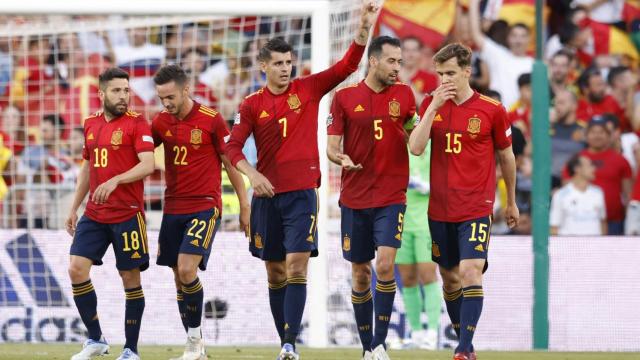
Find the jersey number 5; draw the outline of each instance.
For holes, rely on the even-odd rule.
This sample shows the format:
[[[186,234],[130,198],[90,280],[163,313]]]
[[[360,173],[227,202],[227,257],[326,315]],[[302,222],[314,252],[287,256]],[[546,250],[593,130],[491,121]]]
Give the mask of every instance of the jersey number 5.
[[[381,140],[383,137],[383,129],[381,126],[382,121],[381,119],[377,119],[373,121],[374,125],[374,138],[377,140]]]
[[[461,152],[462,144],[460,140],[462,134],[450,133],[446,133],[447,142],[445,152],[447,153],[451,153],[458,154]]]

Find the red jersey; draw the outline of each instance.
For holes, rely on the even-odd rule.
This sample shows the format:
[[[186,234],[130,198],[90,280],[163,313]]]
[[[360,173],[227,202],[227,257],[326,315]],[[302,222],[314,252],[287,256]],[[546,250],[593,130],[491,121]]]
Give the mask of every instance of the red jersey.
[[[596,103],[589,102],[587,99],[580,99],[578,102],[576,114],[577,118],[585,122],[589,122],[592,117],[596,115],[601,115],[605,113],[609,113],[614,115],[619,119],[620,129],[624,132],[632,131],[628,120],[625,115],[625,111],[612,96],[606,95],[602,102]]]
[[[224,138],[229,135],[225,121],[217,111],[202,105],[194,101],[194,106],[188,115],[182,120],[164,111],[156,115],[152,123],[152,132],[155,144],[164,144],[166,189],[165,195],[164,214],[182,214],[193,213],[213,208],[221,209],[221,164],[220,155],[224,153]]]
[[[340,61],[328,69],[316,74],[293,80],[285,92],[278,95],[274,94],[266,87],[246,97],[240,106],[240,112],[236,117],[230,140],[227,144],[227,151],[234,166],[246,157],[242,154],[243,143],[253,131],[258,155],[257,170],[265,176],[275,188],[275,193],[279,193],[314,188],[320,186],[320,171],[317,141],[318,109],[321,98],[356,70],[364,51],[365,47],[353,43]]]
[[[631,199],[632,200],[640,201],[640,167],[639,165],[638,169],[634,185],[632,190]]]
[[[611,149],[600,152],[592,152],[586,149],[580,153],[589,158],[593,163],[596,168],[593,184],[599,186],[604,192],[607,217],[607,221],[620,221],[624,220],[625,213],[624,206],[622,202],[622,180],[632,178],[632,171],[628,162],[622,155]]]
[[[355,164],[362,164],[363,168],[359,171],[342,171],[340,203],[352,209],[373,208],[406,203],[406,193],[409,176],[409,162],[404,124],[412,120],[416,112],[415,99],[410,87],[401,83],[393,84],[377,94],[363,82],[357,84],[338,90],[334,96],[330,115],[327,122],[328,135],[343,135],[343,152],[351,158]]]
[[[430,178],[431,188],[429,206],[429,216],[432,220],[447,222],[460,222],[487,216],[492,214],[496,188],[494,151],[509,147],[511,143],[511,130],[505,109],[499,102],[476,92],[470,98],[458,106],[451,100],[446,101],[437,112],[434,118],[430,135],[432,143],[431,154],[431,170]],[[424,114],[433,97],[426,97],[420,108],[420,114]]]
[[[410,80],[412,85],[418,93],[425,94],[429,94],[437,88],[439,81],[438,77],[436,74],[419,69]]]
[[[90,188],[89,198],[85,212],[87,217],[97,222],[110,224],[126,221],[132,217],[138,212],[144,211],[143,196],[143,180],[118,185],[110,195],[105,203],[100,205],[93,202],[91,198],[97,187],[115,176],[128,171],[139,163],[138,154],[144,152],[153,151],[154,146],[149,125],[142,115],[129,111],[124,114],[107,122],[102,112],[97,113],[93,116],[85,119],[84,126],[85,145],[83,151],[83,158],[89,162],[90,172],[89,176]]]

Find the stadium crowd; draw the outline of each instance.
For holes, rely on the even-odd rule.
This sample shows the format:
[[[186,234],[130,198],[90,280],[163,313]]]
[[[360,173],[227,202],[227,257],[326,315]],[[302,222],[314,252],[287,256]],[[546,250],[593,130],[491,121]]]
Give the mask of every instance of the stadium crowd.
[[[130,108],[142,113],[149,120],[162,109],[155,95],[152,76],[162,64],[177,63],[184,67],[190,76],[194,98],[201,103],[218,109],[231,127],[241,99],[264,85],[264,77],[255,65],[257,48],[273,35],[286,34],[296,50],[297,76],[307,74],[310,68],[310,22],[308,18],[290,19],[243,17],[137,28],[132,26],[120,30],[59,32],[38,35],[0,36],[0,173],[0,203],[3,213],[16,215],[0,226],[19,227],[57,227],[48,223],[47,205],[67,189],[70,195],[78,172],[82,149],[82,120],[99,109],[97,74],[108,66],[115,65],[130,72],[133,95]],[[553,199],[550,203],[552,231],[565,235],[640,234],[640,93],[639,88],[640,8],[635,8],[633,1],[566,0],[548,2],[544,60],[548,66],[551,100],[549,106],[551,129]],[[493,233],[530,234],[532,158],[531,71],[534,60],[534,20],[529,16],[503,16],[508,1],[480,0],[450,1],[456,4],[454,24],[440,44],[456,41],[473,47],[472,85],[478,91],[502,101],[512,122],[513,147],[517,160],[517,198],[522,220],[517,228],[509,229],[501,220],[501,206],[506,200],[504,182],[498,182]],[[439,49],[419,34],[396,34],[402,38],[404,63],[401,79],[412,86],[419,102],[439,84],[430,57]],[[69,21],[91,23],[110,20],[103,17],[0,17],[2,24],[43,24]],[[338,192],[339,171],[331,171],[331,192]],[[248,147],[245,152],[255,162],[255,151]],[[163,184],[159,170],[151,180]],[[24,183],[34,189],[25,198]],[[587,227],[582,225],[596,221],[603,226]],[[34,222],[27,224],[27,208]],[[159,202],[159,194],[150,200]]]

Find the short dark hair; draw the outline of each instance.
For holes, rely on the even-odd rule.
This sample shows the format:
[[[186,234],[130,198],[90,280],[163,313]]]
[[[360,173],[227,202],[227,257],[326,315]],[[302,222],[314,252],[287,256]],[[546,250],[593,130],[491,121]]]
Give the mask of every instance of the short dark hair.
[[[558,33],[559,39],[562,45],[568,45],[577,35],[581,29],[577,25],[571,22],[567,21],[559,28]]]
[[[116,67],[112,67],[103,71],[99,76],[99,85],[100,89],[104,89],[109,81],[116,79],[124,79],[129,80],[129,74],[122,69]]]
[[[554,53],[551,58],[554,59],[557,57],[559,57],[563,56],[567,58],[569,62],[573,61],[574,57],[574,54],[571,52],[563,48]]]
[[[502,101],[502,97],[500,93],[497,91],[492,89],[488,89],[484,91],[483,94],[493,99],[497,100],[501,102]]]
[[[574,176],[578,167],[581,166],[580,160],[582,156],[580,153],[576,153],[567,161],[567,165],[566,165],[569,176],[572,177]]]
[[[455,57],[457,61],[458,66],[463,67],[470,66],[471,62],[471,58],[472,52],[470,48],[460,43],[452,43],[445,46],[438,51],[433,57],[435,63],[441,64]]]
[[[259,61],[263,61],[265,62],[271,60],[271,53],[274,52],[283,53],[292,52],[293,49],[291,45],[282,38],[278,37],[276,38],[270,39],[267,43],[263,45],[258,54],[257,59]]]
[[[610,86],[613,86],[613,84],[616,80],[617,77],[630,70],[628,67],[624,66],[615,66],[610,69],[607,77],[607,81]]]
[[[595,67],[591,67],[584,70],[584,71],[579,77],[577,80],[577,83],[580,89],[582,90],[589,87],[589,82],[592,77],[597,76],[601,76],[601,75],[600,71],[596,68]]]
[[[185,71],[179,66],[174,64],[163,66],[157,71],[153,78],[154,83],[157,85],[163,85],[168,83],[172,81],[181,86],[185,84],[187,80],[187,76]]]
[[[64,128],[65,124],[65,123],[64,119],[60,116],[56,114],[47,114],[43,116],[42,121],[43,123],[47,123],[47,122],[52,124],[56,130],[60,131]]]
[[[422,49],[424,46],[424,44],[422,40],[416,36],[411,35],[401,39],[401,42],[403,46],[405,42],[410,41],[415,41],[418,45],[419,49]]]
[[[394,47],[401,48],[402,45],[399,39],[393,37],[387,36],[378,36],[372,40],[369,46],[368,51],[367,57],[369,58],[373,56],[377,58],[381,55],[383,46],[386,44]]]
[[[524,73],[519,76],[517,80],[518,86],[520,88],[526,85],[531,85],[531,73]]]

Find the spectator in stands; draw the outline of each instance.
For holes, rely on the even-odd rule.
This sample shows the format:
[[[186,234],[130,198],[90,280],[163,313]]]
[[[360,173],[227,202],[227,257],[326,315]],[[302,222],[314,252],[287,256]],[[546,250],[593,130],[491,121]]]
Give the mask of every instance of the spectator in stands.
[[[189,78],[192,97],[201,104],[211,107],[218,107],[218,101],[214,94],[212,89],[210,88],[200,80],[200,76],[206,67],[206,61],[205,56],[207,55],[197,48],[193,48],[186,51],[181,60],[181,66],[185,71]]]
[[[631,199],[628,206],[625,225],[625,235],[640,235],[640,166],[637,167],[636,174],[635,183],[632,190]],[[634,147],[635,160],[636,164],[640,164],[640,144],[636,143]]]
[[[595,169],[591,160],[587,157],[575,153],[567,163],[567,169],[571,180],[553,195],[550,210],[551,235],[603,235],[607,233],[607,225],[604,193],[599,187],[592,184],[595,177]]]
[[[231,56],[227,61],[230,71],[228,76],[223,80],[213,84],[212,88],[216,91],[215,94],[216,98],[220,99],[220,104],[218,108],[224,118],[229,119],[233,118],[241,102],[248,93],[251,83],[249,69],[242,65],[240,59]]]
[[[10,82],[12,74],[13,62],[13,58],[10,53],[10,43],[8,37],[0,36],[0,107],[5,106],[7,102],[2,99],[8,95]]]
[[[622,11],[624,6],[625,0],[573,0],[572,4],[585,7],[589,14],[590,18],[601,23],[612,24],[618,23],[622,21]]]
[[[554,106],[551,112],[551,123],[552,172],[552,188],[557,188],[561,186],[561,178],[564,167],[568,160],[574,155],[584,149],[585,133],[585,129],[586,123],[577,121],[576,116],[577,99],[575,94],[567,89],[557,91]]]
[[[582,6],[577,6],[570,9],[565,16],[560,16],[562,22],[559,26],[558,33],[551,35],[547,41],[545,47],[545,59],[548,60],[556,53],[564,48],[572,34],[577,30],[577,26],[583,18],[588,17],[588,12],[586,8]],[[567,24],[573,25],[568,28]]]
[[[566,50],[558,50],[549,60],[549,74],[550,90],[551,99],[554,99],[556,93],[568,89],[578,95],[578,88],[573,85],[572,73],[574,60],[572,53]]]
[[[606,83],[599,70],[593,68],[589,68],[583,72],[578,80],[578,84],[583,97],[578,101],[577,119],[586,122],[596,115],[601,115],[605,113],[609,113],[615,115],[619,120],[621,124],[628,124],[623,110],[616,100],[605,92],[607,91]],[[626,125],[621,127],[625,128]]]
[[[83,160],[82,153],[84,145],[84,129],[80,127],[77,127],[72,130],[71,135],[69,141],[69,149],[68,153],[73,161],[79,168],[81,165]]]
[[[611,131],[606,121],[601,118],[594,118],[588,125],[586,134],[587,144],[587,148],[581,152],[581,155],[588,157],[596,167],[596,173],[593,183],[598,186],[604,191],[609,235],[622,235],[624,232],[624,215],[625,207],[628,201],[632,185],[632,172],[629,164],[625,158],[617,152],[611,148]]]
[[[164,61],[166,54],[166,49],[162,46],[151,43],[147,38],[148,33],[146,28],[134,28],[129,31],[129,44],[113,45],[113,58],[117,66],[127,71],[131,77],[129,83],[136,96],[145,104],[151,104],[156,96],[155,88],[152,78],[156,71]],[[135,103],[135,98],[131,100]],[[134,104],[133,109],[137,108]]]
[[[490,77],[489,70],[485,62],[481,60],[479,54],[475,50],[472,54],[471,63],[471,73],[470,84],[473,89],[482,93],[489,89]],[[456,17],[454,28],[453,39],[470,47],[474,47],[473,39],[471,35],[469,21],[469,13],[463,12],[460,8]]]
[[[633,118],[634,104],[634,97],[636,88],[638,84],[637,78],[630,68],[623,66],[617,66],[610,69],[607,77],[607,81],[611,89],[611,95],[624,111],[624,120]],[[622,132],[627,132],[632,131],[630,121],[622,121],[623,117],[619,119],[621,120],[620,126]]]
[[[524,73],[519,76],[517,82],[520,95],[518,99],[509,110],[508,114],[508,118],[512,125],[521,130],[524,136],[528,139],[530,138],[531,116],[531,101],[532,97],[531,82],[531,73]]]
[[[439,80],[435,73],[425,71],[420,68],[420,63],[422,59],[422,51],[424,46],[421,40],[413,36],[402,39],[402,55],[403,65],[400,71],[399,76],[400,80],[405,83],[410,85],[414,93],[417,104],[421,104],[426,94],[430,94],[438,86]]]
[[[530,30],[524,24],[517,24],[510,27],[507,39],[508,49],[499,45],[484,35],[482,31],[480,23],[479,0],[470,0],[469,12],[470,14],[471,34],[477,47],[480,51],[482,60],[486,62],[491,76],[491,83],[490,88],[497,91],[501,94],[504,106],[508,109],[517,99],[517,79],[522,73],[531,73],[533,62],[533,58],[527,54],[527,50],[530,43]]]
[[[1,116],[1,122],[0,133],[6,146],[8,146],[16,156],[21,154],[24,148],[24,143],[26,138],[25,134],[26,134],[22,117],[20,110],[14,106],[9,105],[3,110]]]

